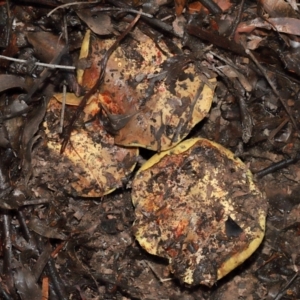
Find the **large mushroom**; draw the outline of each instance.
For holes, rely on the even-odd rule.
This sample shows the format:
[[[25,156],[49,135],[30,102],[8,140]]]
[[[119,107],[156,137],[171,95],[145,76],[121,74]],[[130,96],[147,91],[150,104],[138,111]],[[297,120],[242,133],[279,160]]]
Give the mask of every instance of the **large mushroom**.
[[[169,259],[171,272],[183,282],[192,285],[202,284],[210,286],[241,264],[257,249],[264,237],[267,206],[265,198],[253,181],[253,177],[247,166],[221,145],[202,138],[195,138],[186,140],[170,150],[156,154],[145,163],[136,174],[132,188],[132,200],[135,207],[136,219],[134,225],[134,230],[136,238],[142,247],[151,254]]]

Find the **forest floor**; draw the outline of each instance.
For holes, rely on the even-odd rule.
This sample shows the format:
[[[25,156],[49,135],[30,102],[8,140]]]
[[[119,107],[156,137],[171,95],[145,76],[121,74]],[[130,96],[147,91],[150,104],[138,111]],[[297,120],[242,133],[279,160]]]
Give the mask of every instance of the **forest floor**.
[[[0,1],[0,191],[1,198],[0,299],[176,299],[181,300],[204,299],[300,299],[300,143],[299,139],[300,127],[300,22],[298,4],[293,0],[269,0],[232,2],[228,0],[204,1],[205,7],[198,1],[138,0],[114,0],[74,2],[65,0],[27,1]],[[137,170],[152,156],[176,145],[182,140],[201,137],[220,144],[242,160],[253,174],[256,185],[264,195],[257,206],[268,207],[265,236],[261,245],[245,262],[210,287],[195,283],[191,286],[173,276],[166,259],[147,253],[136,240],[134,225],[136,214],[132,200]],[[201,116],[195,117],[193,110],[199,98],[206,103]],[[63,65],[71,68],[50,68],[36,63]]]

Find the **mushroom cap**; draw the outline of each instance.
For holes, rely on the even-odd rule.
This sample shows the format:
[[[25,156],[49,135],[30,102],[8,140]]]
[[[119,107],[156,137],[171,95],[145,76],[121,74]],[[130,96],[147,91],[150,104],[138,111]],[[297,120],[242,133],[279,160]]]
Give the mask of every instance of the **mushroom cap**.
[[[162,51],[162,42],[158,45],[149,37],[137,29],[132,33],[136,39],[129,39],[123,43],[108,57],[104,81],[99,88],[98,101],[105,110],[102,114],[111,114],[110,118],[121,118],[127,117],[115,133],[115,143],[122,146],[141,147],[160,152],[172,148],[183,140],[190,132],[195,125],[205,118],[211,108],[216,82],[215,75],[207,68],[200,66],[193,55],[182,53],[174,55],[165,44]],[[86,33],[81,50],[80,58],[88,58],[92,65],[83,72],[79,72],[79,80],[87,89],[95,84],[100,72],[99,60],[104,56],[106,50],[110,48],[115,40],[111,39],[99,39]]]
[[[267,208],[266,200],[253,181],[253,177],[247,166],[230,151],[218,144],[202,138],[195,138],[186,140],[170,150],[156,154],[145,163],[137,173],[133,181],[132,192],[132,200],[135,207],[136,218],[134,224],[134,232],[137,240],[146,251],[169,260],[171,270],[180,281],[192,285],[202,284],[210,286],[241,264],[257,249],[264,237]]]
[[[86,197],[101,197],[112,192],[117,188],[122,187],[127,177],[135,168],[137,157],[139,152],[138,148],[127,148],[120,146],[114,144],[114,138],[107,133],[98,119],[85,123],[98,109],[97,98],[90,99],[89,103],[85,108],[81,118],[77,122],[77,126],[71,135],[70,140],[63,154],[60,154],[61,144],[61,139],[58,133],[59,123],[59,117],[61,110],[61,104],[56,100],[58,96],[49,102],[44,123],[45,131],[47,138],[47,144],[48,154],[51,158],[50,160],[55,166],[54,172],[57,174],[53,178],[63,191],[75,196]],[[68,100],[73,99],[69,94]],[[76,106],[76,103],[71,104]]]

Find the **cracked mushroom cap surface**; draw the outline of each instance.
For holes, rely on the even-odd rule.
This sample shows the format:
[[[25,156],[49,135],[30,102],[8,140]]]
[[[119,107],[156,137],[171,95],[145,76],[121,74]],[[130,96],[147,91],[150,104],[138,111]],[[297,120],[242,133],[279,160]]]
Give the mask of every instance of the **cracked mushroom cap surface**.
[[[141,245],[148,253],[169,259],[171,272],[182,282],[192,285],[202,284],[210,286],[241,264],[257,249],[264,237],[267,208],[267,201],[253,181],[253,177],[247,166],[231,152],[219,144],[200,138],[195,138],[184,141],[172,149],[155,155],[143,165],[134,178],[132,190],[132,200],[135,207],[136,218],[134,225],[134,234]]]
[[[51,186],[55,185],[56,189],[61,190],[76,197],[101,197],[110,193],[116,189],[122,187],[127,180],[127,176],[135,169],[136,161],[139,152],[137,148],[125,148],[114,144],[114,138],[107,133],[101,124],[97,119],[90,121],[99,109],[98,104],[98,98],[92,97],[84,109],[84,114],[78,121],[76,127],[73,131],[68,145],[64,153],[60,155],[61,143],[61,139],[59,133],[59,117],[61,110],[61,104],[56,100],[59,96],[56,95],[49,103],[44,122],[45,133],[47,137],[46,154],[50,158],[49,161],[50,166],[53,170],[53,178],[45,178],[46,183]],[[77,106],[76,99],[72,102],[73,96],[69,94],[68,101],[73,105]],[[41,173],[39,176],[44,177]]]
[[[192,55],[185,54],[180,50],[180,54],[174,55],[162,41],[159,46],[150,38],[137,29],[132,32],[133,38],[128,37],[109,57],[105,71],[105,80],[99,89],[98,100],[106,111],[101,114],[102,119],[109,112],[111,118],[120,118],[119,124],[123,126],[111,126],[113,122],[106,122],[111,132],[114,132],[115,143],[122,146],[141,147],[160,152],[172,148],[186,137],[195,125],[204,119],[211,108],[216,81],[215,75],[203,66],[199,66]],[[84,87],[89,88],[95,84],[100,72],[99,59],[104,57],[105,51],[110,48],[115,39],[100,39],[87,33],[83,42],[80,57],[88,59],[92,65],[84,71],[79,80],[85,82]]]

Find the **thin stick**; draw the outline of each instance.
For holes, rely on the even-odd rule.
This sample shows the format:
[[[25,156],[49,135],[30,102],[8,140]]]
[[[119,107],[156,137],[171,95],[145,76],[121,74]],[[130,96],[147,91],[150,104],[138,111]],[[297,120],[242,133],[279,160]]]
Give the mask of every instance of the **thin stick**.
[[[97,1],[93,1],[89,2],[88,1],[84,2],[74,2],[68,3],[58,6],[52,10],[47,14],[47,17],[50,17],[53,13],[59,9],[61,9],[71,6],[75,6],[85,4],[95,4],[101,2],[96,0]]]
[[[103,11],[116,11],[132,13],[137,14],[141,14],[139,15],[147,17],[149,18],[153,18],[153,15],[147,13],[141,12],[130,8],[126,8],[108,7],[103,8],[105,7],[98,8],[96,7],[91,9],[92,12]]]
[[[262,73],[268,82],[272,89],[275,95],[279,98],[281,103],[286,111],[290,119],[298,133],[299,133],[299,130],[297,124],[295,120],[291,114],[289,109],[283,98],[280,95],[276,89],[275,85],[273,83],[265,70],[257,60],[250,50],[245,48],[246,55],[247,53],[251,58]]]
[[[102,7],[100,8],[92,9],[93,12],[100,11],[117,11],[133,13],[138,14],[151,18],[153,18],[153,15],[146,13],[137,11],[137,10],[126,8],[108,7]],[[62,9],[70,6],[74,6],[79,5],[77,6],[84,4],[95,4],[101,2],[99,1],[93,1],[89,2],[74,2],[61,5],[55,8],[47,14],[47,17],[51,16],[53,13],[59,9]]]
[[[69,66],[53,64],[41,63],[42,62],[38,62],[34,63],[36,66],[40,66],[53,69],[58,69],[73,70],[77,68],[74,66]],[[16,62],[23,63],[30,63],[27,60],[19,59],[5,56],[1,55],[0,54],[0,59],[2,59]]]
[[[10,212],[6,211],[2,214],[3,218],[2,229],[3,237],[2,235],[3,243],[3,262],[2,279],[4,279],[4,284],[5,282],[6,287],[13,299],[17,299],[17,296],[15,291],[13,274],[12,271],[12,243],[11,236],[12,238],[11,223],[11,217]]]
[[[278,127],[273,130],[270,134],[268,138],[269,141],[271,141],[280,130],[289,122],[289,118],[285,118],[279,125]]]
[[[255,174],[257,178],[261,178],[269,174],[281,169],[285,168],[290,165],[297,162],[299,159],[299,157],[294,157],[296,158],[291,158],[282,160],[273,164],[272,165],[261,170],[255,173]]]
[[[6,0],[8,1],[4,1],[6,2],[7,16],[7,30],[6,41],[6,45],[8,45],[10,40],[11,32],[12,17],[11,16],[10,5],[9,0]]]
[[[160,29],[174,36],[181,38],[181,36],[172,29],[174,28],[170,25],[161,21],[160,19],[154,18],[150,18],[143,15],[141,15],[141,18],[146,22],[152,26]],[[131,8],[125,1],[113,0],[107,0],[108,3],[116,7],[118,7],[124,9],[131,9]]]
[[[33,236],[29,230],[27,225],[26,222],[25,216],[22,210],[18,209],[20,210],[17,210],[17,216],[22,232],[25,239],[25,240],[33,245],[35,245],[34,237]]]
[[[61,115],[60,120],[59,133],[62,133],[63,131],[64,115],[65,115],[66,99],[66,84],[63,84],[63,99],[62,104]]]
[[[242,0],[239,7],[238,12],[237,18],[235,20],[233,25],[231,34],[229,35],[232,37],[234,36],[238,25],[240,23],[243,10],[245,0]]]
[[[67,19],[66,14],[64,14],[63,23],[63,31],[66,45],[69,45],[68,31],[67,28]]]
[[[219,14],[220,14],[222,13],[222,9],[220,8],[218,4],[211,0],[200,0],[200,3],[206,8],[207,8],[210,13],[214,15]]]
[[[60,135],[63,131],[64,115],[65,115],[66,99],[67,87],[65,82],[63,82],[63,97],[61,113],[60,123],[59,130]],[[63,24],[64,25],[63,29],[64,33],[65,41],[67,45],[69,44],[68,40],[68,35],[67,24],[66,15],[64,15]]]
[[[54,290],[58,297],[58,299],[65,300],[67,300],[68,299],[67,294],[65,290],[65,287],[56,269],[54,260],[50,256],[50,258],[47,263],[47,270],[48,270],[52,285],[53,285]]]
[[[290,279],[290,281],[286,283],[286,285],[280,290],[282,291],[278,293],[274,299],[275,300],[279,300],[283,297],[285,296],[286,292],[286,291],[288,288],[295,280],[299,275],[300,271],[296,272],[294,276]]]
[[[38,205],[48,203],[50,202],[50,200],[46,198],[40,198],[36,199],[26,200],[22,202],[22,206],[31,205]]]

